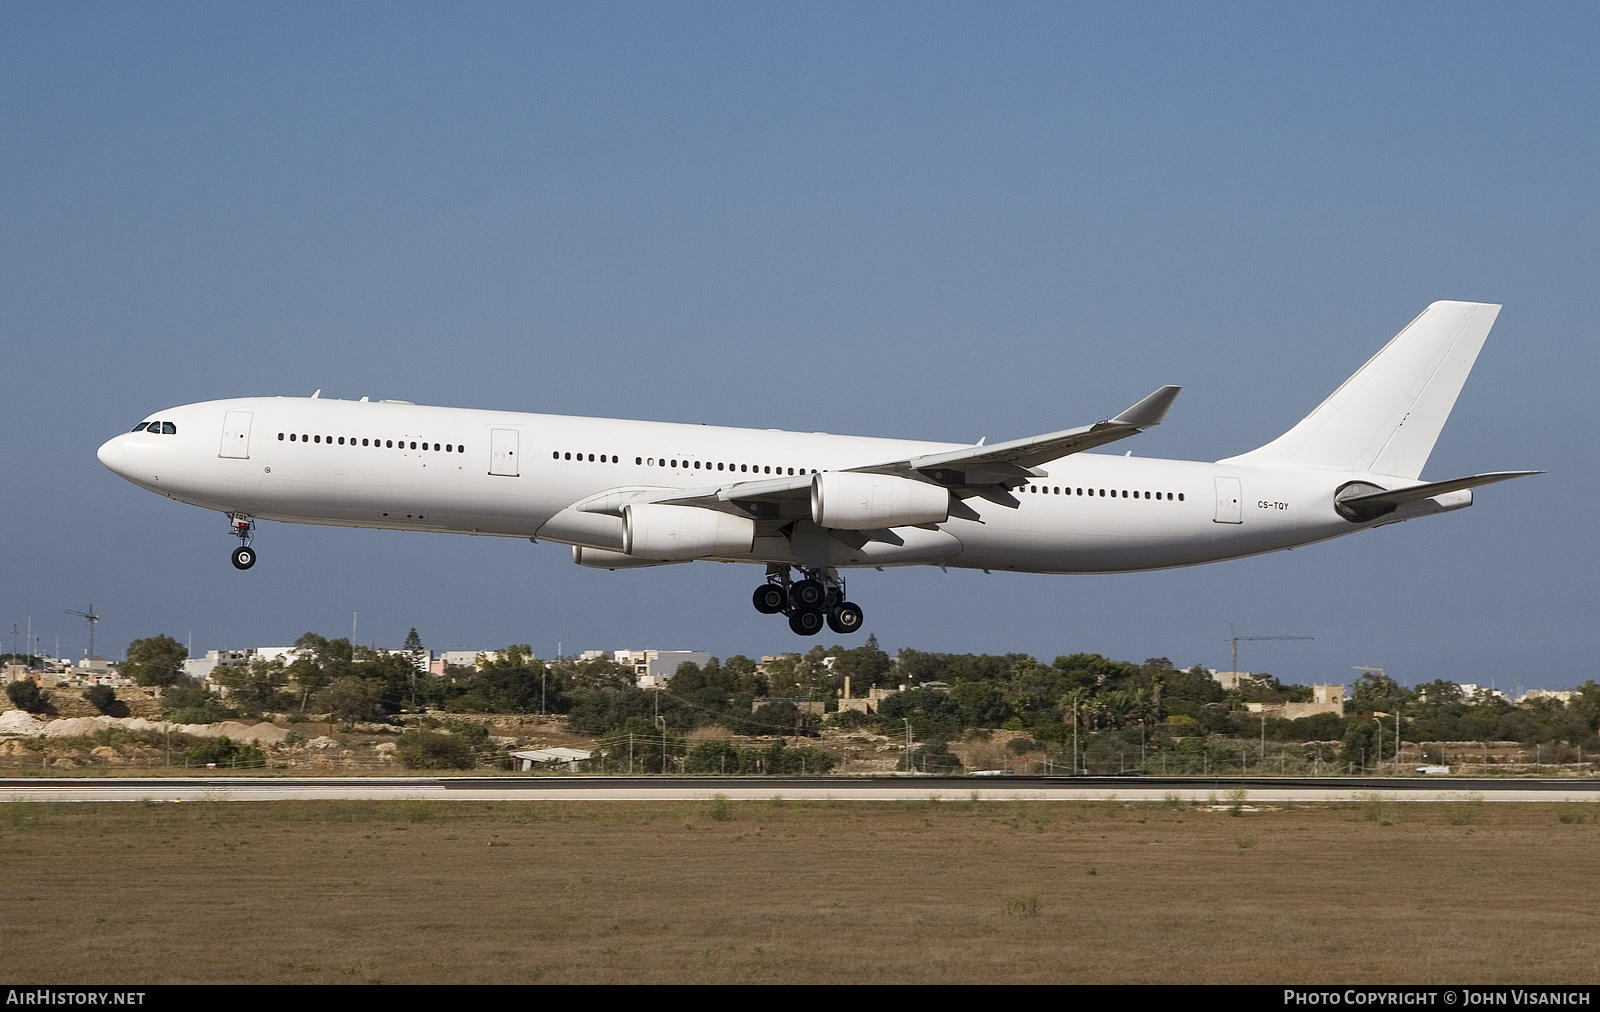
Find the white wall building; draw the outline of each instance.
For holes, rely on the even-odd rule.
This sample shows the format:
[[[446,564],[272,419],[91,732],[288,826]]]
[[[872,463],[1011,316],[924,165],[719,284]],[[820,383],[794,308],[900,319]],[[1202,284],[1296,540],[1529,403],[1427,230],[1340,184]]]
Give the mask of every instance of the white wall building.
[[[646,689],[665,687],[682,663],[688,662],[703,666],[711,660],[713,655],[707,652],[676,650],[619,650],[610,652],[609,659],[632,668],[635,674],[639,688]],[[601,659],[607,656],[606,651],[585,651],[581,659]]]

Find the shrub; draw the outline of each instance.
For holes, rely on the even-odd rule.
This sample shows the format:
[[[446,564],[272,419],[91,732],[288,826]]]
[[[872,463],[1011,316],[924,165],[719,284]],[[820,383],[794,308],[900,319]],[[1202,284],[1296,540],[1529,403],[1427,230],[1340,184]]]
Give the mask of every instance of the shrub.
[[[457,735],[439,731],[417,730],[400,735],[396,742],[399,758],[407,769],[470,769],[476,766],[476,757],[469,743]]]
[[[687,753],[682,771],[686,774],[736,774],[742,772],[741,755],[740,750],[727,741],[709,740],[697,745]]]
[[[950,752],[948,744],[944,742],[930,742],[918,746],[910,752],[902,756],[896,766],[897,770],[945,774],[958,774],[964,771],[958,758]]]
[[[103,714],[112,714],[113,710],[117,708],[118,701],[114,689],[108,685],[96,684],[85,690],[82,696]]]
[[[253,745],[236,742],[226,736],[204,739],[185,750],[183,763],[187,766],[201,766],[214,763],[217,767],[240,768],[261,767],[265,765],[265,757],[261,750]]]
[[[48,701],[36,683],[29,678],[10,682],[6,689],[7,696],[16,707],[30,713],[41,713],[48,709]]]

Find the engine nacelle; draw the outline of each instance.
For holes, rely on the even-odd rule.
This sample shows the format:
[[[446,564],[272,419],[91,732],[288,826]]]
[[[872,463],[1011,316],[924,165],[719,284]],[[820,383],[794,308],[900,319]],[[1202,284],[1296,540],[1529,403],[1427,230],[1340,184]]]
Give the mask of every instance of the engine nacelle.
[[[628,555],[643,559],[684,561],[711,556],[748,553],[753,549],[755,525],[752,519],[701,508],[656,504],[631,504],[623,507],[623,548]]]
[[[689,560],[664,560],[637,558],[616,552],[580,546],[573,546],[573,558],[575,563],[583,567],[611,570],[641,568],[677,564]]]
[[[912,479],[889,475],[855,472],[820,472],[813,476],[811,495],[812,520],[824,528],[851,530],[876,530],[911,525],[942,523],[949,519],[949,492],[945,488]]]

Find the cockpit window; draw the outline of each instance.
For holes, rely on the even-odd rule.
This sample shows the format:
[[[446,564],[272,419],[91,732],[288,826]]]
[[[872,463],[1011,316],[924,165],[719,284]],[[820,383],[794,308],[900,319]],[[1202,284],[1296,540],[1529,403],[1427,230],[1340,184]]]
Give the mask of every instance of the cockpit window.
[[[161,428],[160,430],[162,434],[176,434],[177,430],[175,424],[170,422],[160,422]]]
[[[130,431],[137,432],[145,430],[146,426],[151,423],[146,422],[142,422],[137,425]]]

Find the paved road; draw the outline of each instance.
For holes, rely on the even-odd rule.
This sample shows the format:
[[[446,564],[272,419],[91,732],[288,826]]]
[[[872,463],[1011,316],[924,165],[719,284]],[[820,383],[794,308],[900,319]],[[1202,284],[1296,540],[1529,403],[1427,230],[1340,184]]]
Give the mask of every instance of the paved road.
[[[502,776],[490,777],[151,778],[0,778],[0,801],[382,800],[427,799],[442,801],[523,800],[706,800],[719,793],[732,800],[767,800],[776,795],[795,800],[925,800],[935,795],[944,800],[1088,800],[1161,801],[1172,793],[1186,801],[1228,804],[1230,790],[1246,790],[1245,803],[1340,801],[1377,791],[1400,800],[1443,801],[1480,797],[1486,801],[1600,800],[1600,779],[1370,778],[942,777],[811,778]]]

